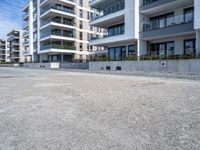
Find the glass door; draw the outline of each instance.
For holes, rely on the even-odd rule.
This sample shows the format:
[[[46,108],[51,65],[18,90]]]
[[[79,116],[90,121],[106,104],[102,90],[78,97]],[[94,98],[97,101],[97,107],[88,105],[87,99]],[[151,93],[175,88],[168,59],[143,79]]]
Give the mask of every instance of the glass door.
[[[196,52],[195,47],[195,39],[190,39],[192,40],[185,40],[184,43],[184,54],[187,55],[195,55]]]
[[[166,47],[164,43],[163,44],[159,44],[159,55],[165,55],[166,51]]]

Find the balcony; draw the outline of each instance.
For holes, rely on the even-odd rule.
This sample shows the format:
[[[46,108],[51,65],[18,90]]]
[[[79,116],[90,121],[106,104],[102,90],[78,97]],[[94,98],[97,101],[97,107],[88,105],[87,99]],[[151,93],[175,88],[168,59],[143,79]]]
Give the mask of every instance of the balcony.
[[[172,10],[179,8],[187,7],[195,3],[194,2],[193,0],[149,0],[141,6],[140,7],[140,12],[147,15],[152,15],[158,13],[167,11]]]
[[[30,14],[27,13],[23,14],[23,21],[28,21],[29,15]]]
[[[23,36],[24,37],[28,37],[29,36],[29,32],[28,31],[24,31]]]
[[[72,28],[75,29],[76,27],[75,28],[75,23],[72,21],[66,21],[62,19],[58,19],[52,18],[47,20],[46,20],[41,23],[41,28],[39,29],[44,29],[44,28],[49,26],[52,25],[62,27]]]
[[[76,47],[75,46],[65,45],[51,44],[47,45],[43,45],[41,46],[41,50],[52,49],[58,49],[71,50],[76,50]]]
[[[124,2],[120,2],[118,3],[117,3],[113,5],[112,4],[112,9],[96,10],[94,10],[94,14],[91,18],[90,24],[91,26],[95,26],[103,28],[106,28],[108,25],[113,24],[120,22],[123,22],[124,21],[124,17],[125,11],[124,12],[125,7],[125,3]]]
[[[64,1],[66,3],[73,4],[71,5],[76,5],[76,0],[61,0]],[[40,5],[41,6],[42,6],[50,0],[41,0]]]
[[[195,32],[194,27],[194,22],[193,18],[188,18],[188,20],[184,20],[184,15],[179,15],[181,16],[176,16],[169,19],[168,22],[156,22],[156,25],[155,22],[147,22],[142,25],[142,30],[140,33],[140,38],[144,40],[155,39],[165,37],[171,37],[179,35],[184,35],[186,34]]]
[[[94,5],[99,5],[101,3],[105,2],[107,0],[89,0],[89,5],[92,7],[96,6]]]
[[[45,7],[45,8],[41,10],[40,18],[41,16],[41,18],[50,13],[50,12],[57,13],[65,15],[68,15],[72,17],[76,17],[74,9],[70,9],[66,7],[62,6],[50,5],[52,6]]]
[[[53,38],[51,39],[55,38],[59,39],[68,40],[75,41],[76,39],[75,40],[76,36],[75,31],[58,31],[50,30],[52,31],[47,31],[41,32],[41,37],[40,35],[41,40],[39,41],[42,41],[51,38],[49,39]]]

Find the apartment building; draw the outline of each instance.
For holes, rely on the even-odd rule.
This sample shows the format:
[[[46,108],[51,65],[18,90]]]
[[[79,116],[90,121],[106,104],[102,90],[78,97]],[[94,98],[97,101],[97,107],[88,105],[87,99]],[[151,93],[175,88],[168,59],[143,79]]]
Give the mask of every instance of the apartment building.
[[[137,49],[139,33],[138,28],[139,30],[139,2],[136,0],[137,1],[131,0],[108,0],[110,1],[102,0],[90,0],[90,6],[93,10],[93,14],[90,23],[91,26],[100,27],[98,28],[103,28],[104,32],[104,34],[95,36],[91,38],[90,44],[94,46],[101,46],[105,48],[108,52],[108,55],[111,60],[122,60],[128,56],[130,55],[135,56],[137,56]]]
[[[10,60],[13,64],[14,63],[24,62],[23,48],[23,44],[22,31],[20,30],[13,30],[7,34],[8,38],[7,40],[8,44],[8,50],[10,54]]]
[[[24,26],[23,26],[25,42],[24,45],[26,61],[47,62],[67,62],[75,60],[87,60],[89,56],[89,52],[93,50],[93,47],[89,45],[89,38],[95,31],[90,28],[89,23],[91,9],[90,11],[88,0],[33,0],[29,0],[27,4],[23,7],[24,16],[23,18],[24,22]]]
[[[200,16],[198,11],[200,8],[200,0],[128,0],[90,0],[90,5],[93,9],[93,16],[90,22],[90,26],[100,27],[105,29],[105,32],[103,36],[97,36],[93,38],[90,42],[91,45],[100,46],[106,47],[104,48],[108,50],[108,55],[111,60],[120,60],[127,59],[127,57],[133,57],[137,56],[138,60],[143,56],[163,56],[182,55],[186,55],[195,56],[200,54],[200,31],[199,33],[200,25]]]
[[[7,41],[2,39],[0,39],[0,63],[7,62],[8,62],[8,58],[7,45]]]
[[[140,0],[140,35],[139,40],[140,45],[139,54],[142,55],[158,55],[163,56],[184,55],[193,56],[200,55],[200,31],[199,33],[200,25],[199,18],[200,0]]]

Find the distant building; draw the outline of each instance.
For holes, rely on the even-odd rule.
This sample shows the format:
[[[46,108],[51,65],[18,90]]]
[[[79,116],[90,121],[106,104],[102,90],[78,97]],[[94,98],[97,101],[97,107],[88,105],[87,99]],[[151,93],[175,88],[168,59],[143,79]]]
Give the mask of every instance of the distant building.
[[[3,39],[0,39],[0,63],[10,62],[9,61],[9,54],[7,46],[7,41]]]
[[[10,56],[10,62],[15,63],[24,62],[24,54],[23,49],[23,45],[22,41],[23,43],[22,32],[19,30],[12,30],[11,32],[7,34],[8,38],[7,40],[8,44],[8,49]]]
[[[75,60],[80,60],[84,61],[88,60],[90,51],[94,51],[95,47],[89,45],[89,40],[96,30],[92,28],[90,28],[89,23],[90,15],[91,11],[89,7],[89,3],[88,0],[78,0],[80,1],[72,0],[35,0],[29,0],[27,4],[23,7],[24,17],[23,16],[24,23],[23,30],[25,56],[27,62],[31,61],[40,62],[67,62]]]

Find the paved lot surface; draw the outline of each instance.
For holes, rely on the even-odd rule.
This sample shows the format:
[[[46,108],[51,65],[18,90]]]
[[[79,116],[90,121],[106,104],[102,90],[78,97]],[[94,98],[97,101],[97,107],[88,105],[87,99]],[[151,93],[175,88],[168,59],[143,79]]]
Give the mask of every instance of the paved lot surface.
[[[78,72],[59,71],[37,70],[6,68],[0,68],[0,150],[200,150],[200,82],[193,80],[167,79],[118,75],[84,73]]]

